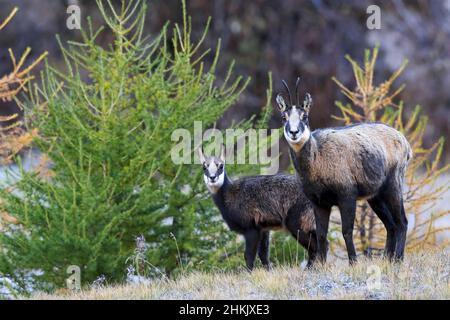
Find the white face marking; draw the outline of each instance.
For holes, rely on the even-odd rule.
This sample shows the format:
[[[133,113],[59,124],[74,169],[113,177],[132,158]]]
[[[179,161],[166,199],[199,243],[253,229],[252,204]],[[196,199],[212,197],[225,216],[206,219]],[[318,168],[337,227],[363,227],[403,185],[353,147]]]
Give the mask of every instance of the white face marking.
[[[206,170],[203,175],[204,181],[206,185],[210,192],[214,194],[215,193],[221,188],[224,182],[224,180],[225,172],[219,168],[220,164],[224,165],[223,163],[219,162],[216,163],[217,159],[213,157],[207,159],[204,163],[207,169]],[[215,177],[214,181],[211,180],[210,177]],[[220,172],[218,176],[217,175],[218,172]]]
[[[286,133],[286,130],[284,130],[284,135],[288,143],[292,148],[295,152],[297,152],[301,150],[303,146],[308,140],[310,137],[310,131],[308,127],[306,126],[305,125],[305,129],[299,137],[295,140],[291,139],[290,135]]]
[[[288,119],[290,130],[294,132],[298,132],[299,131],[300,121],[300,114],[296,107],[297,106],[293,106],[290,114]]]
[[[204,180],[207,187],[211,193],[215,194],[222,186],[224,182],[224,172],[222,172],[219,176],[215,182],[211,182],[211,181],[205,174],[204,176]]]
[[[218,168],[215,162],[213,161],[211,161],[208,167],[208,171],[210,176],[212,176],[216,175],[216,174],[218,170]]]

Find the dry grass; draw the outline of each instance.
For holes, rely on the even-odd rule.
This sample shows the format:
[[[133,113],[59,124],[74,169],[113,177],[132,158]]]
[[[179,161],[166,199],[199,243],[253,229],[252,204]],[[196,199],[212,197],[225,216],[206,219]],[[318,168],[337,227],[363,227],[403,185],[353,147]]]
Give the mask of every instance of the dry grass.
[[[335,261],[314,270],[304,270],[294,267],[278,267],[271,271],[257,270],[250,274],[246,272],[234,273],[227,273],[223,272],[211,273],[193,272],[180,277],[174,280],[152,280],[149,284],[108,286],[100,288],[94,288],[76,293],[62,291],[54,295],[40,293],[33,295],[32,299],[414,299],[450,299],[450,250],[420,252],[408,255],[402,264],[391,264],[381,259],[368,260],[363,258],[353,267],[348,266],[346,261]],[[371,266],[377,266],[381,272],[381,284],[379,289],[369,289],[367,282]]]

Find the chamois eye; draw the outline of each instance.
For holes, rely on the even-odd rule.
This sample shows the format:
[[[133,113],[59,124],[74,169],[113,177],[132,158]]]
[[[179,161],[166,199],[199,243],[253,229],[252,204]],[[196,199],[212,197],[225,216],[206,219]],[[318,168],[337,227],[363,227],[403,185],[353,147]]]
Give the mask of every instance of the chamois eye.
[[[219,167],[220,170],[223,169],[223,164],[220,164]]]

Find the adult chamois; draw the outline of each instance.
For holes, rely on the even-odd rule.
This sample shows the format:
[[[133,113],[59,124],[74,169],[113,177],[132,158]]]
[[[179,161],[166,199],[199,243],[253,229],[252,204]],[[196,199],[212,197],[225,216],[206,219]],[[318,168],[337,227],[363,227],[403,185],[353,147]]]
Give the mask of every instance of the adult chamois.
[[[203,167],[204,181],[212,196],[213,200],[220,211],[224,220],[231,230],[243,235],[245,239],[245,259],[248,270],[252,270],[257,252],[264,267],[270,268],[269,255],[270,230],[286,228],[308,252],[308,262],[307,267],[311,266],[316,256],[317,238],[316,240],[313,206],[305,196],[298,178],[292,175],[281,174],[246,177],[234,181],[230,180],[225,170],[225,158],[224,147],[222,146],[219,158],[212,156],[205,156],[199,147],[199,157]]]
[[[403,260],[406,239],[407,221],[403,204],[402,186],[406,167],[412,155],[412,150],[407,140],[401,133],[385,124],[379,123],[360,123],[343,127],[320,129],[311,132],[309,124],[309,116],[312,100],[310,94],[306,94],[303,104],[300,106],[298,90],[299,79],[298,77],[295,90],[297,104],[293,104],[291,94],[286,82],[282,81],[289,96],[289,106],[279,93],[276,100],[283,119],[284,135],[290,147],[290,155],[304,187],[304,192],[314,205],[318,246],[318,259],[324,263],[326,259],[326,242],[331,206],[338,206],[341,216],[342,230],[350,263],[356,262],[356,254],[353,239],[353,232],[357,200],[365,199],[386,227],[387,235],[385,254],[391,260]]]

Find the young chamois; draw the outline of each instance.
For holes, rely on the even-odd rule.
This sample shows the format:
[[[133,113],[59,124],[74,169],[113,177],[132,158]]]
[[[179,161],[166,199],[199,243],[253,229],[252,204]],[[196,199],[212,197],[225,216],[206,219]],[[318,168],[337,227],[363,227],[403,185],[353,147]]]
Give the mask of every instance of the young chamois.
[[[247,177],[231,181],[225,171],[225,158],[224,147],[222,147],[219,158],[212,156],[205,156],[199,147],[199,156],[203,167],[204,181],[211,194],[214,201],[227,225],[231,230],[243,235],[245,239],[245,259],[248,270],[252,270],[257,251],[264,268],[270,268],[269,255],[270,230],[286,228],[308,252],[308,260],[307,267],[311,266],[316,256],[316,249],[317,241],[315,233],[314,213],[312,205],[304,195],[298,178],[292,175],[277,174]]]
[[[311,132],[308,119],[312,100],[308,93],[300,106],[298,90],[299,79],[296,81],[296,105],[292,104],[292,99],[288,86],[282,81],[289,95],[289,106],[279,93],[276,100],[282,114],[284,129],[284,135],[290,147],[291,158],[304,187],[304,192],[314,206],[318,245],[317,249],[319,261],[326,262],[326,241],[330,213],[332,206],[338,206],[341,215],[342,231],[350,263],[356,262],[356,254],[353,239],[353,232],[357,200],[365,199],[386,227],[387,235],[385,254],[390,259],[399,260],[403,259],[407,228],[407,220],[403,204],[402,186],[406,167],[412,155],[411,147],[405,137],[398,131],[382,123],[361,123],[343,127],[322,129]]]

